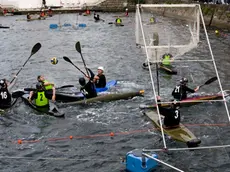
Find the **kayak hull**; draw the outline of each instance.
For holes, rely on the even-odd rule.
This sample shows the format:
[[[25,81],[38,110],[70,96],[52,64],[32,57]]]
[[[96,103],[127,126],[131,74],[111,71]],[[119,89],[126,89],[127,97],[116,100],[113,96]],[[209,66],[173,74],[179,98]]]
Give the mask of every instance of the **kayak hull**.
[[[205,101],[212,100],[219,100],[223,98],[222,95],[223,94],[214,94],[212,95],[205,95],[192,97],[188,97],[187,99],[181,101],[180,103],[182,107],[187,107],[201,103],[204,103],[200,101],[205,100]],[[144,105],[139,107],[145,109],[146,108],[151,109],[151,108],[155,109],[156,107],[155,103],[154,105]],[[161,106],[164,107],[170,107],[170,103],[164,103],[162,100]]]
[[[142,90],[136,92],[122,93],[118,93],[102,95],[92,98],[78,101],[74,102],[66,103],[70,105],[75,104],[86,104],[98,102],[107,102],[119,100],[124,99],[128,99],[138,96],[143,96],[144,91]]]
[[[23,101],[33,109],[34,109],[39,112],[46,113],[48,115],[56,117],[64,117],[65,115],[64,113],[60,112],[54,103],[50,102],[49,101],[49,106],[47,107],[38,107],[32,103],[30,101],[29,103],[28,97],[29,99],[29,94],[24,94],[22,97]]]
[[[201,140],[196,137],[189,129],[182,124],[180,123],[179,125],[174,127],[170,128],[163,127],[164,133],[171,137],[173,139],[187,144],[188,147],[198,147],[201,142]],[[154,111],[147,111],[149,112],[144,112],[145,115],[152,120],[152,121],[157,128],[160,129],[161,127],[160,128],[159,118],[158,114]]]
[[[161,64],[158,65],[159,70],[168,74],[172,75],[176,75],[177,73],[177,72],[174,67],[170,66],[166,66]],[[144,69],[149,69],[148,64],[147,63],[143,63],[142,66]],[[150,62],[151,67],[153,64],[155,64]]]

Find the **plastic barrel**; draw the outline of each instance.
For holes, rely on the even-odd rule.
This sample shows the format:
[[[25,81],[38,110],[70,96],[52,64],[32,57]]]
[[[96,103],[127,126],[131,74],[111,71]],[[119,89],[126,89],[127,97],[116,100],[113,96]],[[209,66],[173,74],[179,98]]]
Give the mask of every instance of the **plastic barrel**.
[[[50,24],[49,28],[52,29],[57,29],[58,27],[58,25],[56,24]]]
[[[67,27],[72,25],[69,23],[64,23],[64,25],[62,26]]]
[[[82,23],[81,23],[77,26],[82,27],[86,27],[86,24]]]

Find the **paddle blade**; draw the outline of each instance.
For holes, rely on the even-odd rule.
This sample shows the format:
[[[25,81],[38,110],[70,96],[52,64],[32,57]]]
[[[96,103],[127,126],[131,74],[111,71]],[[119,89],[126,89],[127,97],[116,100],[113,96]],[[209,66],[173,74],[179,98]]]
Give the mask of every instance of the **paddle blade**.
[[[68,88],[71,87],[74,87],[74,85],[66,85],[62,86],[56,89]]]
[[[79,40],[75,45],[76,50],[81,54],[81,46]]]
[[[24,88],[24,91],[36,91],[36,89],[34,88]]]
[[[41,49],[41,44],[40,43],[36,43],[38,44],[34,45],[34,47],[33,47],[31,52],[31,56],[34,54],[38,51],[39,51],[40,47]]]
[[[207,85],[217,80],[217,77],[214,77],[205,82],[205,85]]]
[[[24,95],[25,94],[24,91],[16,91],[12,93],[12,97],[14,98],[18,98]]]
[[[63,59],[68,62],[74,64],[72,62],[68,57],[64,56]]]

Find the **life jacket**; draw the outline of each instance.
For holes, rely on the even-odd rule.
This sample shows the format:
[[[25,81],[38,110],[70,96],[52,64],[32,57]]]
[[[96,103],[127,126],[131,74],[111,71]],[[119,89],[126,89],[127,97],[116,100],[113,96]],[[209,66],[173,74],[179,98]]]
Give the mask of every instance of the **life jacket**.
[[[1,88],[0,91],[0,105],[3,106],[7,106],[11,105],[11,95],[8,90],[7,88]]]
[[[168,55],[164,55],[162,63],[164,65],[170,65],[170,58],[172,58]]]
[[[154,23],[155,21],[154,17],[151,17],[150,19],[150,23]]]
[[[49,90],[53,88],[53,86],[52,85],[48,85],[44,87],[46,88],[44,89]],[[43,83],[44,84],[48,82],[47,80],[44,80]]]
[[[117,18],[116,23],[118,24],[122,23],[122,20],[119,18]]]
[[[45,13],[43,12],[41,12],[40,17],[44,17],[45,15]]]
[[[45,106],[47,106],[49,104],[49,100],[47,99],[45,95],[45,91],[43,91],[39,92],[41,91],[37,92],[37,98],[35,100],[35,105],[40,107]]]
[[[173,99],[180,100],[182,99],[182,86],[181,85],[177,85],[174,89],[172,93],[172,96],[175,98]]]

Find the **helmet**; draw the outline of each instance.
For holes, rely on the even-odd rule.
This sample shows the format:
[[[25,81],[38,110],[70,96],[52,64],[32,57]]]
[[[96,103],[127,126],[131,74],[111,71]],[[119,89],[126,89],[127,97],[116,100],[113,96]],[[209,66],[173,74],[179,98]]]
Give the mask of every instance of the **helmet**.
[[[5,80],[3,79],[0,80],[0,85],[2,88],[6,86]]]
[[[188,83],[188,79],[186,78],[182,78],[180,81],[181,84],[185,84]]]
[[[36,87],[37,90],[43,90],[44,88],[42,82],[37,82]]]
[[[79,78],[79,82],[81,86],[83,86],[87,83],[86,82],[85,78],[81,77],[83,78]]]
[[[99,68],[98,66],[98,70],[100,70],[104,71],[104,69],[101,65]]]

